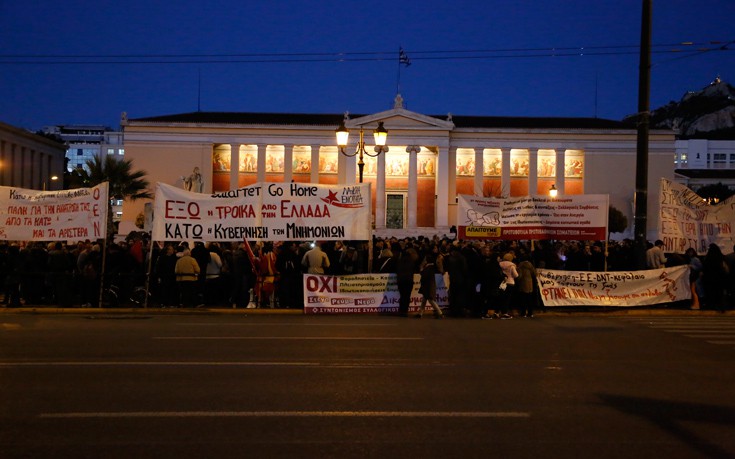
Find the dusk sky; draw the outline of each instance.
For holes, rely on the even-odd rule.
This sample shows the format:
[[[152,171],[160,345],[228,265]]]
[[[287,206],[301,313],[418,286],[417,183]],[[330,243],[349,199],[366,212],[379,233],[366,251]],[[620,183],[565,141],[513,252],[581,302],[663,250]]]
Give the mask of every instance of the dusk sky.
[[[641,0],[627,0],[389,1],[280,1],[154,0],[100,1],[0,0],[0,122],[34,130],[57,124],[103,124],[117,129],[122,111],[134,118],[198,111],[317,113],[372,113],[390,109],[397,90],[400,46],[412,63],[400,68],[400,90],[408,110],[431,115],[460,115],[622,118],[637,111]],[[658,0],[653,4],[651,107],[656,108],[706,86],[717,76],[735,85],[735,43],[725,45],[735,39],[735,0]]]

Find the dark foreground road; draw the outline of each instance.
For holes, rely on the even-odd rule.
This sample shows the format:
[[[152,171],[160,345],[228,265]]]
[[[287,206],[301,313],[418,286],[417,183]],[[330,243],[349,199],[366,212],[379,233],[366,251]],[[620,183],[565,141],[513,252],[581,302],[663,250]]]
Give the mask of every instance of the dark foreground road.
[[[93,315],[0,315],[0,458],[88,457],[93,458],[305,457],[448,458],[735,458],[735,316],[542,317],[504,321],[409,319],[374,317]]]

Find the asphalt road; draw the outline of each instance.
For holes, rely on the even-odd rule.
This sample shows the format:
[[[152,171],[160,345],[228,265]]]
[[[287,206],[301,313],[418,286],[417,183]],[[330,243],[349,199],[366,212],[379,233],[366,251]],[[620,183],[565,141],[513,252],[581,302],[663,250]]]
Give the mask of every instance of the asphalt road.
[[[221,457],[345,458],[350,457],[403,458],[726,458],[735,456],[735,316],[543,317],[510,320],[422,319],[371,316],[101,315],[7,314],[0,315],[0,457],[178,458]]]

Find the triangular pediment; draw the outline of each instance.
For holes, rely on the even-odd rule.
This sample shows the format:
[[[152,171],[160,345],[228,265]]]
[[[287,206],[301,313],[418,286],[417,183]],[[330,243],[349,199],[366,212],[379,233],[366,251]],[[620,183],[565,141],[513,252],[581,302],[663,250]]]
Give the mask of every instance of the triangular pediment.
[[[454,129],[454,124],[453,122],[422,114],[407,110],[403,108],[396,108],[389,110],[369,115],[349,119],[345,121],[346,126],[352,128],[367,125],[373,125],[383,121],[387,129],[403,129],[440,130],[445,131]]]

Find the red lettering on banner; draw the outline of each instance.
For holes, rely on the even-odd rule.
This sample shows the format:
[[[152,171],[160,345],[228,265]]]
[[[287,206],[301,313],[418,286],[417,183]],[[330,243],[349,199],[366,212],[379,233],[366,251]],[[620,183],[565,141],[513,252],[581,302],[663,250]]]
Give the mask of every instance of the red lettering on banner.
[[[170,200],[166,200],[165,205],[165,218],[180,219],[190,219],[199,220],[200,209],[198,203],[194,202],[190,202],[186,205],[186,201]]]
[[[330,276],[310,276],[306,278],[306,287],[308,291],[313,292],[317,292],[321,293],[325,292],[330,293],[337,293],[337,278]]]

